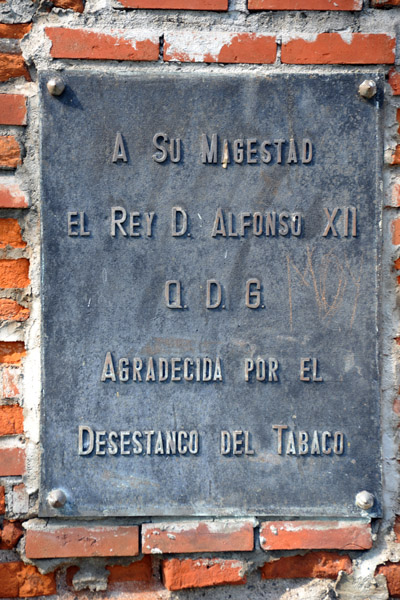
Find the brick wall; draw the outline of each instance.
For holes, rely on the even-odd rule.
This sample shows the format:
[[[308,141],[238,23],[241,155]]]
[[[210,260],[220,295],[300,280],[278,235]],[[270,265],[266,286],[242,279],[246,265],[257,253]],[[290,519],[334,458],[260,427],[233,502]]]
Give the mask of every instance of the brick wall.
[[[395,378],[400,340],[396,311],[396,286],[400,281],[400,57],[396,36],[400,23],[399,0],[54,0],[36,1],[0,0],[0,153],[0,392],[0,598],[55,596],[65,598],[108,597],[150,600],[173,597],[172,592],[199,588],[190,598],[305,598],[400,598],[400,531],[398,493],[398,425],[400,421],[400,398]],[[259,74],[277,72],[343,72],[365,66],[386,74],[384,171],[383,254],[384,319],[383,334],[383,442],[385,486],[384,519],[371,523],[367,517],[358,521],[271,521],[254,515],[255,519],[135,519],[71,522],[36,519],[40,457],[40,223],[37,70],[82,68],[135,72],[148,66],[155,72],[202,70],[251,71]],[[179,598],[189,597],[189,592],[181,591]]]

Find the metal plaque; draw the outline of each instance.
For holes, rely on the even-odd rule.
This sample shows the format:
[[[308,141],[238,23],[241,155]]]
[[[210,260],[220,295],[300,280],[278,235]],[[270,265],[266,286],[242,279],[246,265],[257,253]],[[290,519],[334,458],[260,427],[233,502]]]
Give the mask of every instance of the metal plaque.
[[[354,499],[364,489],[376,498],[369,515],[380,515],[379,367],[378,312],[381,133],[379,124],[383,83],[380,75],[362,72],[347,74],[149,74],[115,75],[87,72],[62,72],[66,91],[55,97],[46,86],[53,73],[41,73],[42,317],[43,375],[41,516],[250,515],[349,517],[363,514]],[[373,78],[379,93],[369,100],[357,93],[361,81]],[[67,501],[59,508],[47,500],[49,492],[63,489]]]

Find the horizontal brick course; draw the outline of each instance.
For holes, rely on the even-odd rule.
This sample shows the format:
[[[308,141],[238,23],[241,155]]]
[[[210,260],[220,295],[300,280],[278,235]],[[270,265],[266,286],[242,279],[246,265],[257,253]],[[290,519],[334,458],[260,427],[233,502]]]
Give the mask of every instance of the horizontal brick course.
[[[0,208],[28,208],[28,201],[26,196],[17,183],[13,183],[8,185],[0,184]]]
[[[30,312],[28,308],[24,307],[14,300],[4,298],[0,300],[0,321],[13,321],[22,322],[27,320]]]
[[[142,525],[142,552],[146,554],[208,552],[239,551],[252,551],[254,546],[254,533],[252,521],[244,521],[227,520],[218,522],[208,521],[184,521],[177,523],[168,523],[146,524]]]
[[[147,37],[138,33],[136,37],[125,38],[116,34],[108,34],[80,29],[72,29],[57,27],[48,27],[44,30],[52,43],[51,54],[53,58],[104,60],[145,61],[157,61],[159,56],[159,41],[158,36]]]
[[[59,8],[65,9],[66,10],[68,9],[81,13],[84,11],[84,5],[83,0],[51,0],[53,5]]]
[[[0,448],[0,476],[16,476],[23,475],[25,470],[25,453],[23,449],[19,448]]]
[[[162,561],[162,575],[164,584],[167,589],[172,591],[190,588],[199,588],[212,586],[229,585],[242,585],[246,583],[246,578],[244,574],[244,565],[241,561],[233,560],[207,559],[188,559],[182,560],[174,558]]]
[[[321,33],[314,39],[295,38],[283,42],[281,56],[282,63],[293,64],[393,64],[395,57],[395,38],[385,34],[372,34],[354,33],[344,37],[337,33]]]
[[[26,554],[28,558],[53,558],[76,557],[87,557],[134,556],[139,553],[139,528],[135,526],[105,526],[103,527],[60,527],[56,529],[34,530],[28,530],[26,534]]]
[[[108,580],[108,584],[129,582],[133,581],[150,582],[152,578],[152,558],[148,554],[141,559],[128,565],[112,565],[106,567],[110,574]]]
[[[248,0],[248,6],[249,10],[295,10],[328,11],[358,11],[362,9],[362,0]]]
[[[298,578],[321,578],[336,579],[340,571],[344,571],[348,573],[352,573],[352,565],[350,557],[346,555],[340,555],[336,553],[326,552],[311,552],[303,556],[296,556],[284,557],[277,560],[266,563],[260,569],[262,579],[274,579],[281,578],[285,579]]]
[[[5,598],[14,598],[19,597],[24,598],[38,596],[45,596],[57,593],[56,582],[54,573],[44,575],[40,574],[37,568],[32,565],[26,565],[22,562],[9,562],[5,563],[0,563],[0,597]]]
[[[11,342],[4,341],[0,343],[0,364],[20,365],[22,359],[26,354],[24,343],[20,341]]]
[[[226,11],[228,8],[228,0],[119,0],[122,6],[126,8],[148,9],[177,10],[191,10],[214,11]]]
[[[28,81],[32,80],[31,79],[29,73],[24,60],[21,54],[16,54],[0,52],[0,82],[5,82],[11,79],[22,77]]]
[[[0,136],[0,168],[14,169],[21,164],[21,153],[19,145],[15,137],[13,136]]]
[[[14,248],[23,248],[26,246],[26,242],[22,239],[21,228],[17,219],[11,218],[0,218],[0,249],[5,248],[8,246]]]
[[[23,422],[23,410],[21,406],[14,404],[16,405],[6,405],[0,406],[0,436],[20,434],[24,433]]]
[[[372,547],[371,527],[369,523],[330,521],[268,521],[260,524],[260,546],[265,550],[319,549],[327,549],[364,550]]]
[[[21,39],[32,29],[32,24],[30,23],[12,24],[0,23],[0,38],[17,39]]]
[[[0,125],[26,125],[26,96],[19,94],[0,94]]]
[[[165,34],[164,51],[164,61],[227,63],[268,64],[276,61],[276,38],[273,36],[249,33],[205,32],[173,32]]]
[[[0,259],[0,289],[24,288],[30,284],[29,273],[29,260],[24,258],[18,259]]]

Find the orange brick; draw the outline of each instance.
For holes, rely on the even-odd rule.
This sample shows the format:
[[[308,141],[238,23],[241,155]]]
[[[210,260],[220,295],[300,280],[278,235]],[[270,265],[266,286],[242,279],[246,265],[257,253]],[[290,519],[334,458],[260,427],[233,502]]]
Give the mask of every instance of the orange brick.
[[[16,24],[10,24],[0,23],[0,38],[17,39],[21,39],[32,29],[32,24],[28,23]]]
[[[262,523],[260,529],[260,546],[265,550],[319,549],[330,549],[363,550],[372,548],[371,527],[369,523],[330,521],[302,521],[270,521]]]
[[[379,566],[376,571],[376,574],[382,574],[386,577],[389,594],[391,598],[396,598],[400,597],[400,563],[395,563],[388,562],[383,565]]]
[[[28,208],[28,202],[25,194],[20,188],[18,184],[11,184],[9,185],[0,185],[0,208]]]
[[[73,10],[77,12],[82,13],[84,9],[84,5],[83,0],[52,0],[53,5],[60,8]]]
[[[400,243],[400,218],[393,220],[391,224],[392,240],[392,244],[395,245],[399,245]]]
[[[21,162],[21,154],[19,144],[14,136],[0,136],[0,168],[10,168],[15,169]]]
[[[23,58],[21,54],[0,53],[0,82],[4,82],[14,78],[22,77],[29,81],[31,80],[30,75]]]
[[[104,526],[102,527],[64,527],[42,530],[28,530],[26,534],[26,554],[28,558],[52,558],[102,556],[106,557],[115,556],[134,556],[139,554],[139,528],[135,526]]]
[[[0,406],[0,436],[9,435],[21,434],[24,432],[23,423],[23,410],[21,406],[14,404],[16,405],[6,405]]]
[[[94,32],[81,29],[72,29],[57,27],[49,27],[44,30],[52,43],[51,56],[56,58],[110,60],[145,61],[154,61],[158,60],[159,52],[159,43],[158,36],[155,36],[151,39],[147,38],[143,39],[128,39],[115,35]]]
[[[142,524],[142,552],[147,555],[155,551],[165,553],[217,552],[230,551],[252,551],[254,546],[254,534],[252,521],[227,520],[218,522],[202,521],[183,521],[177,524],[172,523]]]
[[[21,322],[27,320],[29,316],[29,309],[22,306],[15,301],[11,299],[0,299],[0,321],[16,321]]]
[[[0,342],[0,363],[17,365],[21,364],[21,360],[26,354],[24,343],[20,341],[16,341],[14,342]]]
[[[0,94],[0,125],[26,125],[26,96],[19,94]]]
[[[17,576],[23,563],[19,562],[9,562],[5,563],[0,563],[0,598],[14,598],[18,597],[19,593],[19,585],[18,581]]]
[[[327,10],[332,11],[357,11],[362,9],[362,0],[248,0],[248,6],[249,10],[306,10],[315,11],[313,10],[323,11]]]
[[[25,470],[25,453],[23,449],[19,448],[0,448],[0,476],[16,476],[23,475]]]
[[[21,524],[17,521],[12,521],[4,520],[3,523],[2,529],[0,533],[0,550],[9,550],[14,548],[22,536],[24,532]]]
[[[22,239],[21,228],[17,219],[9,218],[0,218],[0,249],[4,248],[9,246],[13,248],[22,248],[26,247],[26,242]]]
[[[215,11],[224,11],[228,10],[228,0],[119,0],[124,7],[129,8],[149,9],[192,10]]]
[[[349,39],[343,37],[338,33],[321,33],[313,40],[298,38],[292,39],[283,43],[281,57],[282,63],[295,64],[393,64],[395,57],[395,38],[386,34],[372,34],[354,33],[349,35]]]
[[[37,568],[32,565],[25,565],[21,562],[21,568],[17,574],[17,578],[19,586],[19,597],[24,598],[30,597],[52,595],[57,593],[55,574],[51,573],[44,575],[40,574]]]
[[[24,258],[23,258],[13,260],[9,259],[0,259],[0,289],[24,288],[30,284],[29,273],[29,260]]]
[[[298,556],[284,557],[272,562],[265,563],[260,570],[262,579],[272,579],[281,578],[285,579],[296,578],[321,578],[336,579],[340,571],[344,571],[348,573],[352,573],[352,565],[350,557],[346,555],[340,555],[336,553],[322,552],[312,552],[302,556]]]
[[[19,382],[20,370],[13,368],[3,368],[3,397],[8,399],[15,398],[19,396]]]
[[[122,565],[115,565],[107,566],[106,568],[110,573],[108,580],[108,584],[135,581],[150,582],[152,578],[152,561],[151,556],[147,555],[140,560],[132,563],[126,566]]]
[[[276,58],[276,38],[272,36],[248,33],[208,32],[173,32],[165,34],[164,51],[164,61],[221,63],[236,63],[261,64],[274,63]],[[215,49],[211,54],[210,47],[211,46]]]
[[[178,590],[190,588],[199,588],[212,586],[229,585],[242,585],[246,583],[246,578],[244,574],[244,565],[241,561],[233,560],[211,559],[188,559],[182,560],[174,558],[162,561],[162,574],[165,587],[169,590]]]
[[[0,515],[6,514],[5,513],[5,507],[6,509],[5,500],[5,490],[4,486],[0,486]]]

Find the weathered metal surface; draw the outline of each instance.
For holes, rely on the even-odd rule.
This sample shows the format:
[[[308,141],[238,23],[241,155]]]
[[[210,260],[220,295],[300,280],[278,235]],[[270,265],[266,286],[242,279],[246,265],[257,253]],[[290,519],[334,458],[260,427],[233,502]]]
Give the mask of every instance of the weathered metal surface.
[[[41,75],[43,381],[41,515],[225,515],[352,516],[362,514],[354,499],[364,489],[377,499],[369,514],[380,514],[379,374],[378,363],[379,170],[382,152],[379,119],[383,80],[368,73],[326,75],[116,75],[64,73],[65,92],[54,98],[45,87],[51,73]],[[368,101],[357,90],[364,79],[376,80],[379,94]],[[46,499],[52,489],[65,491],[66,505],[52,508]],[[215,164],[213,160],[213,133],[218,152]]]

